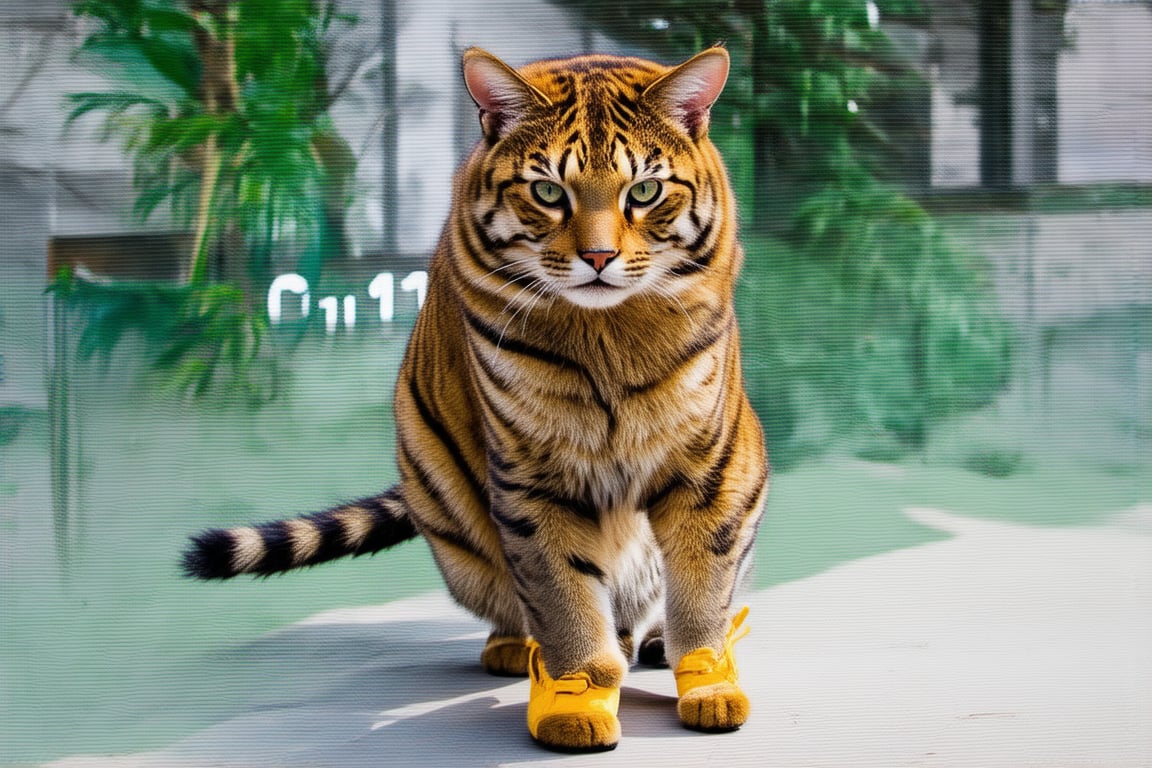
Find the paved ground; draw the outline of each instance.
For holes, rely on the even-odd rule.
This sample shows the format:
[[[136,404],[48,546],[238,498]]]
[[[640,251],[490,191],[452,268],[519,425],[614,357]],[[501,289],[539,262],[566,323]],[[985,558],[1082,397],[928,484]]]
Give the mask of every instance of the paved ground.
[[[925,508],[905,511],[917,521],[954,534],[954,538],[851,562],[826,573],[748,596],[752,634],[738,645],[744,684],[755,706],[751,723],[734,735],[700,735],[681,729],[675,721],[672,677],[668,671],[638,670],[628,679],[621,706],[624,740],[615,752],[592,756],[556,756],[532,746],[523,727],[528,683],[487,677],[475,665],[486,632],[439,593],[371,608],[329,612],[278,632],[204,669],[225,687],[258,669],[264,682],[252,689],[252,704],[235,716],[156,752],[127,756],[75,756],[49,764],[54,768],[198,768],[545,765],[647,766],[672,765],[848,767],[1145,768],[1152,765],[1152,504],[1117,515],[1111,525],[1086,528],[1033,528],[983,521]]]

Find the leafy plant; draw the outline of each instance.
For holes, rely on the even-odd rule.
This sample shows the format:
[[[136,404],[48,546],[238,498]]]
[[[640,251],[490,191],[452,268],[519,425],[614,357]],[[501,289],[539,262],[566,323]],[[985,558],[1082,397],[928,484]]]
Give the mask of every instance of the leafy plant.
[[[956,414],[990,404],[1006,383],[1010,360],[1012,331],[998,311],[981,259],[957,248],[925,217],[921,239],[907,238],[908,223],[891,224],[880,210],[867,218],[874,224],[873,241],[860,240],[860,260],[839,260],[779,238],[746,235],[747,266],[737,295],[745,350],[745,373],[753,401],[765,424],[777,466],[785,466],[838,445],[850,447],[862,456],[893,459],[923,447],[935,425]],[[884,262],[869,263],[868,250],[883,248]]]
[[[136,216],[145,220],[164,204],[194,233],[182,287],[126,286],[106,290],[102,307],[71,278],[57,286],[60,296],[83,301],[94,313],[83,345],[115,345],[128,327],[164,342],[166,351],[154,361],[178,384],[200,394],[217,378],[212,371],[226,362],[233,368],[254,357],[265,335],[253,285],[263,282],[275,244],[286,241],[304,250],[305,271],[317,271],[320,254],[344,250],[342,221],[355,165],[354,156],[327,114],[340,89],[330,86],[327,75],[329,40],[339,26],[355,23],[355,18],[337,13],[333,2],[310,0],[78,0],[73,9],[92,29],[76,52],[78,58],[101,66],[119,85],[113,90],[70,94],[69,124],[91,114],[102,115],[102,139],[118,138],[132,161]],[[180,321],[175,338],[156,334],[136,321],[131,304],[136,303],[141,317],[157,318],[149,309],[158,301]]]
[[[295,0],[83,0],[74,5],[75,13],[96,25],[76,52],[79,57],[103,62],[123,87],[108,92],[71,93],[68,123],[90,113],[104,114],[103,137],[118,136],[133,159],[137,215],[146,219],[161,203],[170,202],[176,217],[194,226],[195,238],[187,274],[190,283],[206,281],[214,246],[247,253],[257,262],[268,257],[272,242],[285,236],[338,238],[339,231],[324,232],[326,210],[345,206],[345,199],[317,204],[333,193],[345,195],[355,159],[326,114],[332,100],[326,76],[327,38],[336,22],[352,23],[352,17],[336,14],[333,3]]]
[[[18,436],[24,425],[37,414],[33,409],[23,406],[13,405],[0,406],[0,447],[9,444]]]
[[[96,284],[79,279],[67,270],[58,275],[51,288],[56,296],[84,318],[84,328],[77,342],[77,356],[82,360],[92,360],[109,367],[113,351],[130,335],[141,339],[153,373],[161,375],[164,386],[200,397],[223,383],[232,395],[240,394],[251,405],[266,401],[276,393],[277,365],[263,343],[268,326],[262,315],[250,313],[243,293],[233,285],[206,283],[179,285],[139,282]]]

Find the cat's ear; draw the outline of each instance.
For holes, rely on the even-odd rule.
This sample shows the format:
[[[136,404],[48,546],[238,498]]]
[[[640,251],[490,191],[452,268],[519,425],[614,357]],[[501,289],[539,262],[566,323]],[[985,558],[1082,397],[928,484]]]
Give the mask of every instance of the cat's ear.
[[[463,53],[463,71],[466,87],[480,110],[480,122],[486,136],[492,143],[504,136],[534,108],[550,106],[550,102],[544,95],[498,58],[474,46]]]
[[[707,134],[710,107],[719,97],[727,80],[730,64],[729,55],[723,47],[713,47],[703,51],[663,75],[644,90],[643,99],[664,114],[670,117],[695,140]]]

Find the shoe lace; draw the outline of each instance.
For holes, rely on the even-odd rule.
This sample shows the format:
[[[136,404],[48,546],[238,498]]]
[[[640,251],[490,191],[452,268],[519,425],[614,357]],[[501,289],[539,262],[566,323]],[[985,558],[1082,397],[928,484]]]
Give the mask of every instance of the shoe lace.
[[[723,653],[718,656],[714,648],[708,647],[699,648],[685,655],[681,660],[675,672],[678,683],[685,685],[690,679],[692,688],[726,680],[734,683],[738,676],[734,661],[734,644],[750,634],[750,629],[743,624],[750,609],[746,606],[734,616],[725,638]],[[704,675],[707,679],[692,679]]]

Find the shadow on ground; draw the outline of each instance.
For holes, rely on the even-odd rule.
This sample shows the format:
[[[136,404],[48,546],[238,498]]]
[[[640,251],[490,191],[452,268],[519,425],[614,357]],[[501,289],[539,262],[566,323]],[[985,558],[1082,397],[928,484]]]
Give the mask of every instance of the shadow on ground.
[[[1142,505],[1097,526],[1045,528],[969,518],[925,507],[905,510],[908,517],[950,538],[867,558],[749,596],[751,635],[738,646],[742,682],[754,705],[751,722],[735,734],[705,735],[685,731],[676,723],[672,674],[667,670],[634,669],[622,694],[623,741],[615,752],[592,756],[559,756],[532,745],[524,724],[528,682],[486,676],[477,663],[486,632],[438,592],[383,605],[326,612],[203,662],[203,673],[235,707],[232,715],[161,750],[133,755],[74,756],[51,763],[52,768],[364,768],[385,765],[467,766],[526,765],[792,765],[833,768],[952,767],[980,765],[1145,768],[1152,759],[1152,643],[1152,506]],[[173,690],[171,707],[181,707],[180,693]]]

